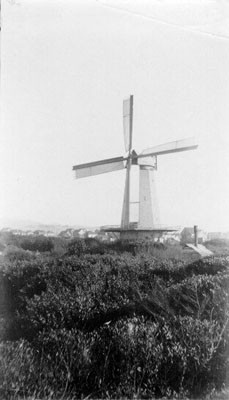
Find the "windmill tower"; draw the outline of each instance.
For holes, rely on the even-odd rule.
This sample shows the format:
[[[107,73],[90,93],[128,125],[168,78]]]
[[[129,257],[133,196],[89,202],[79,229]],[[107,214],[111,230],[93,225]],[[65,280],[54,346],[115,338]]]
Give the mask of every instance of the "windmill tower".
[[[108,227],[103,229],[107,231],[120,232],[121,239],[141,239],[147,237],[155,237],[156,233],[175,230],[174,228],[162,227],[160,223],[155,184],[155,172],[157,169],[157,157],[163,155],[178,152],[192,150],[198,147],[193,138],[184,139],[171,142],[152,147],[144,150],[138,154],[133,150],[132,145],[133,121],[133,94],[129,98],[123,101],[123,122],[125,149],[127,154],[124,158],[123,156],[73,166],[76,178],[83,178],[104,173],[112,172],[117,170],[126,169],[126,175],[123,204],[121,222],[121,226],[117,227]],[[139,215],[137,224],[133,225],[130,220],[130,175],[132,165],[139,165]]]

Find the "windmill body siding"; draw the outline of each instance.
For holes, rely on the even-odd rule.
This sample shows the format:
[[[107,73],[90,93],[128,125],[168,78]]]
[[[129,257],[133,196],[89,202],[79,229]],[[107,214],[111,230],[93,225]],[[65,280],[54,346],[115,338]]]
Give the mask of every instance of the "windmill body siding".
[[[140,169],[139,197],[139,229],[145,229],[147,228],[152,229],[160,224],[159,212],[158,207],[156,193],[155,182],[154,171],[152,167],[145,166],[141,166]]]

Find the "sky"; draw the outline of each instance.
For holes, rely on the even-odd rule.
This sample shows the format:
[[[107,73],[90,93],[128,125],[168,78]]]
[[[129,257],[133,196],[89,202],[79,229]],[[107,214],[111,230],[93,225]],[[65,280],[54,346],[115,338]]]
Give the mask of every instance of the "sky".
[[[195,136],[199,145],[198,150],[158,157],[157,192],[162,224],[191,226],[195,224],[206,230],[229,230],[229,165],[228,161],[229,133],[229,2],[225,0],[220,1],[126,0],[14,0],[4,0],[2,6],[1,60],[1,96],[0,179],[2,190],[0,196],[0,217],[25,219],[47,223],[92,226],[120,223],[125,177],[125,170],[78,180],[74,180],[72,165],[118,156],[125,155],[122,120],[122,100],[132,94],[134,95],[133,143],[136,152],[169,141]],[[133,166],[131,199],[137,202],[138,168]],[[136,218],[136,210],[131,210],[132,219]]]

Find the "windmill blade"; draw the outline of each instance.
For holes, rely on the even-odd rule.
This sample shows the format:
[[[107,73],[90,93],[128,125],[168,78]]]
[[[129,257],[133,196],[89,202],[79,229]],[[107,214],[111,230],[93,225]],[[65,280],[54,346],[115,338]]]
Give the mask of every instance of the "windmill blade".
[[[113,158],[82,164],[73,166],[73,170],[75,171],[75,175],[76,179],[82,178],[95,175],[106,173],[114,171],[123,169],[125,168],[124,163],[124,158],[122,157],[115,157],[117,158]]]
[[[138,156],[138,158],[140,158],[150,156],[154,156],[172,153],[177,152],[192,150],[196,149],[198,146],[193,137],[189,138],[170,142],[149,148],[142,151]]]
[[[123,122],[124,138],[125,148],[126,152],[129,152],[131,150],[132,146],[132,135],[133,115],[133,96],[132,94],[129,98],[124,100],[123,103]]]

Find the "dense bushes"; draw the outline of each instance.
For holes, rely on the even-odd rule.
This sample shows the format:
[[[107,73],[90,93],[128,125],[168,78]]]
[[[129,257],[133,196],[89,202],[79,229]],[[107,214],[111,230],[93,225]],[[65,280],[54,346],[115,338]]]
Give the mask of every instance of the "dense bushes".
[[[9,252],[11,253],[15,252],[15,258],[19,254],[19,250],[23,255],[23,250],[27,252],[38,252],[36,253],[54,252],[60,255],[66,253],[67,244],[67,240],[62,238],[56,237],[47,237],[43,235],[39,235],[35,236],[25,234],[21,235],[14,234],[11,232],[0,232],[0,246],[3,246],[2,250],[7,253]],[[26,254],[24,251],[24,255]]]
[[[142,253],[138,255],[109,253],[99,254],[84,254],[89,245],[75,240],[69,246],[65,255],[61,257],[41,256],[26,260],[17,259],[7,263],[1,273],[1,293],[5,293],[1,312],[3,323],[0,363],[0,395],[4,398],[17,394],[21,396],[32,395],[42,398],[46,397],[89,396],[93,398],[114,398],[129,397],[148,398],[166,396],[198,396],[205,391],[222,388],[225,383],[228,365],[229,323],[228,297],[229,293],[229,260],[224,257],[206,259],[189,264],[180,261],[160,260]]]
[[[12,394],[12,390],[17,390],[19,394],[35,394],[40,397],[47,396],[54,392],[56,396],[60,396],[67,392],[79,397],[88,395],[98,398],[109,396],[113,398],[126,396],[132,399],[137,393],[140,398],[145,397],[161,396],[190,393],[197,396],[205,389],[220,388],[225,381],[225,354],[225,345],[221,339],[222,331],[215,322],[194,320],[190,317],[180,318],[173,322],[164,320],[156,323],[141,317],[135,317],[109,323],[92,332],[86,333],[76,329],[54,329],[44,330],[33,344],[22,340],[12,343],[6,343],[2,349],[0,367],[4,377],[1,388],[2,395]]]
[[[23,340],[15,342],[6,342],[0,344],[0,392],[1,398],[17,398],[17,396],[25,396],[32,395],[37,384],[39,365],[37,364],[36,353],[29,343]]]
[[[4,252],[4,260],[6,261],[13,262],[19,260],[30,260],[35,257],[34,256],[29,250],[25,250],[16,246],[12,245],[8,245]]]
[[[44,236],[38,236],[33,238],[28,237],[21,241],[21,248],[25,250],[35,251],[42,252],[47,252],[52,250],[54,246],[52,241],[51,239]]]

